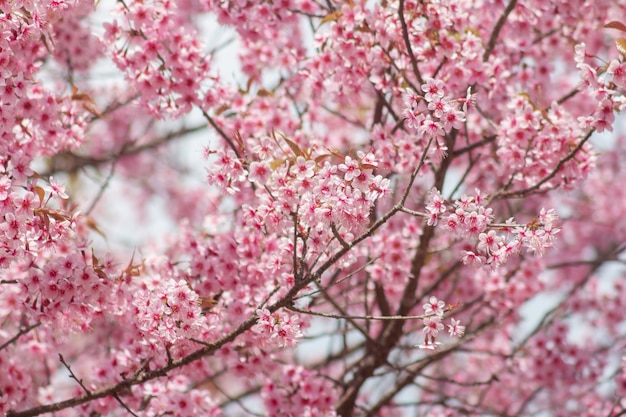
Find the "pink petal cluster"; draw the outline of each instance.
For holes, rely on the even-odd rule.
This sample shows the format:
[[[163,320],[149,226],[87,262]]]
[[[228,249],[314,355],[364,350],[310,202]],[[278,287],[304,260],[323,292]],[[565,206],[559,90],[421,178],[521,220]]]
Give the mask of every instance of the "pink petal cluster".
[[[436,337],[444,328],[443,320],[446,312],[446,306],[444,301],[440,300],[433,296],[431,296],[423,306],[425,318],[423,320],[424,326],[422,330],[425,336],[424,343],[419,345],[418,348],[424,350],[434,350],[443,343],[436,341]],[[450,336],[455,337],[463,337],[465,330],[465,326],[460,326],[460,321],[453,318],[451,318],[448,328]]]
[[[626,251],[626,146],[623,115],[626,104],[626,0],[425,1],[193,0],[4,0],[0,6],[0,415],[111,416],[320,416],[489,415],[618,416],[626,412],[624,255]],[[415,350],[415,335],[425,340]]]

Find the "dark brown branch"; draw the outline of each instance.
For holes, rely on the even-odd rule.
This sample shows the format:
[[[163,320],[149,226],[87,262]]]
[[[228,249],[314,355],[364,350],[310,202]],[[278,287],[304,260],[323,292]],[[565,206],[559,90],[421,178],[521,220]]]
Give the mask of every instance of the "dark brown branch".
[[[574,158],[595,131],[591,129],[588,133],[570,153],[566,157],[562,158],[552,172],[540,181],[534,185],[522,190],[506,192],[500,192],[494,195],[490,200],[525,197],[540,189],[539,188],[543,185],[556,176],[565,163]]]
[[[495,325],[496,323],[495,317],[492,317],[470,333],[466,335],[456,343],[442,350],[436,352],[419,361],[413,367],[404,367],[403,370],[405,373],[404,377],[398,379],[392,390],[391,390],[379,400],[373,408],[369,410],[367,417],[374,417],[382,407],[390,403],[393,398],[403,389],[414,381],[417,377],[421,375],[422,371],[432,364],[440,361],[447,356],[457,351],[460,346],[469,342]]]
[[[357,368],[352,379],[342,395],[336,408],[338,414],[344,417],[352,417],[361,386],[373,375],[376,369],[387,362],[387,358],[402,336],[402,331],[405,321],[390,321],[385,323],[377,339],[378,343],[375,347],[366,345],[366,351]],[[400,305],[396,311],[396,316],[407,316],[416,303],[416,291],[421,271],[426,262],[430,242],[435,234],[434,227],[424,224],[417,250],[411,263],[410,277],[401,297]],[[441,165],[435,174],[435,181],[434,185],[437,189],[441,189],[448,169],[452,160],[448,158],[443,160]],[[419,169],[413,171],[412,178],[402,198],[403,205],[407,198],[414,179]],[[447,139],[449,147],[453,148],[458,131],[454,131]],[[422,162],[425,158],[427,148],[422,156]]]
[[[59,357],[60,361],[65,367],[68,371],[70,375],[70,378],[75,380],[85,392],[87,396],[88,395],[91,395],[91,391],[84,385],[82,379],[79,379],[73,372],[69,364],[66,362],[61,354],[59,354]]]
[[[237,148],[232,140],[214,120],[206,111],[202,110],[202,114],[209,123],[225,141],[228,145],[234,152],[237,157],[241,158],[240,152]]]
[[[511,0],[510,2],[498,20],[492,32],[485,51],[483,55],[483,62],[487,61],[492,53],[498,39],[501,31],[508,17],[514,8],[518,0]]]
[[[123,148],[123,152],[119,151],[107,156],[101,157],[93,157],[80,155],[68,152],[58,154],[50,160],[51,167],[46,171],[38,173],[42,176],[46,178],[59,172],[64,172],[73,173],[90,166],[99,166],[127,156],[135,155],[145,151],[155,149],[160,146],[185,135],[206,129],[206,125],[202,124],[191,128],[182,128],[148,143],[137,146]]]
[[[497,137],[496,135],[491,135],[493,136],[489,136],[478,142],[473,143],[462,148],[456,149],[449,155],[454,158],[465,153],[495,141]]]
[[[340,314],[340,315],[318,312],[313,311],[309,310],[305,310],[292,306],[286,307],[293,311],[303,314],[312,315],[322,317],[335,319],[356,320],[372,320],[387,321],[398,320],[402,321],[413,320],[421,320],[428,317],[431,317],[432,315],[397,316],[383,316],[361,315],[356,316],[354,315]]]
[[[575,87],[574,89],[564,96],[557,100],[557,102],[559,105],[563,103],[573,97],[581,91]]]
[[[340,243],[342,247],[350,249],[349,248],[349,244],[340,236],[339,231],[338,231],[334,222],[332,222],[331,225],[331,229],[334,236],[339,242]]]
[[[420,85],[425,83],[423,79],[418,66],[417,60],[413,51],[410,40],[408,31],[408,27],[404,15],[404,0],[400,0],[399,5],[398,14],[400,21],[402,30],[402,34],[405,45],[410,58],[412,68],[415,75]]]
[[[532,45],[535,45],[541,42],[545,39],[559,32],[563,27],[563,25],[560,26],[555,28],[545,33],[541,34],[536,38],[532,41]]]
[[[382,314],[386,316],[391,315],[391,307],[387,298],[384,292],[384,289],[378,281],[375,285],[376,302],[378,305]]]
[[[7,341],[0,346],[0,351],[1,351],[17,341],[21,336],[29,332],[34,329],[40,325],[40,323],[36,323],[36,324],[29,326],[26,327],[20,330],[17,334]]]
[[[126,409],[128,413],[135,417],[138,417],[138,415],[131,410],[121,399],[117,393],[113,394],[114,399],[125,409]]]
[[[50,404],[39,406],[22,411],[8,410],[7,417],[32,417],[47,413],[51,413],[78,406],[97,399],[118,394],[133,386],[141,384],[157,378],[166,376],[172,371],[211,355],[226,344],[231,342],[246,331],[251,329],[256,323],[259,318],[252,316],[230,333],[212,343],[208,343],[203,347],[188,355],[178,359],[174,359],[163,367],[137,374],[111,386],[87,393],[81,396]],[[284,297],[267,308],[272,312],[289,305],[296,294],[312,281],[312,276],[308,280],[296,284]]]
[[[393,118],[394,120],[399,121],[400,119],[389,102],[385,97],[383,93],[378,90],[376,90],[377,96],[383,106],[387,109],[389,113]]]
[[[383,97],[381,97],[381,92],[380,94],[377,90],[377,98],[374,109],[374,113],[372,118],[372,122],[370,128],[370,129],[377,124],[381,124],[383,112],[382,113],[383,107]]]

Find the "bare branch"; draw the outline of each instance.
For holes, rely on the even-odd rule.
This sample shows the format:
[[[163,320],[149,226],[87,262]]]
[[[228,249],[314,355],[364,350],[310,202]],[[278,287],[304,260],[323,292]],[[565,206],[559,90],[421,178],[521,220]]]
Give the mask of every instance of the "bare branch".
[[[19,330],[19,332],[14,336],[10,339],[1,345],[0,346],[0,351],[4,350],[6,348],[10,345],[14,343],[23,335],[38,327],[42,323],[38,323],[31,325]]]
[[[399,320],[403,321],[420,319],[422,320],[429,317],[432,317],[436,314],[432,314],[401,316],[375,316],[367,315],[363,316],[345,315],[339,315],[317,312],[309,310],[305,310],[298,308],[294,306],[289,306],[286,308],[303,314],[312,315],[328,318],[337,319],[362,320]],[[448,312],[455,310],[455,308],[448,307],[446,310]]]
[[[110,163],[121,158],[139,154],[148,150],[153,150],[176,139],[178,139],[186,135],[206,129],[206,125],[202,124],[194,127],[180,129],[169,133],[150,142],[136,146],[125,145],[121,150],[107,156],[101,157],[93,157],[75,154],[70,152],[60,153],[53,157],[50,161],[50,167],[45,171],[38,173],[43,177],[48,177],[60,172],[64,172],[73,173],[87,167],[97,167],[104,164]]]
[[[414,53],[411,45],[411,41],[409,37],[408,28],[405,18],[404,13],[404,0],[400,0],[399,4],[398,15],[401,23],[403,39],[409,55],[413,71],[420,85],[425,83],[420,72],[415,54]]]
[[[91,391],[84,385],[82,379],[80,379],[75,375],[71,369],[70,365],[66,362],[61,354],[59,354],[59,357],[60,361],[66,368],[70,374],[70,378],[75,380],[85,392],[87,395],[91,395]]]
[[[483,55],[483,61],[487,61],[492,53],[498,39],[501,31],[508,17],[513,10],[518,0],[511,0],[502,14],[498,20],[492,32],[485,51]]]
[[[550,180],[556,176],[565,163],[574,158],[595,131],[591,129],[587,134],[567,156],[561,159],[553,171],[536,184],[532,186],[522,190],[506,192],[501,192],[497,193],[488,200],[492,201],[498,199],[516,198],[525,197],[540,189],[542,185],[546,184]]]

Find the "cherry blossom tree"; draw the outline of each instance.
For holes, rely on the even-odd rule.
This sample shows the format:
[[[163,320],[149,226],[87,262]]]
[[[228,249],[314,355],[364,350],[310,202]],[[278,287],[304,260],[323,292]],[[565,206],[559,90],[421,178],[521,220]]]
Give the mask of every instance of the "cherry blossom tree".
[[[626,0],[346,0],[119,0],[113,3],[78,0],[1,0],[0,5],[0,324],[0,411],[7,416],[447,416],[626,416],[626,287],[624,283],[626,239],[626,136],[619,113],[626,105]],[[145,218],[160,200],[159,222],[176,225],[175,231],[135,249],[112,244],[116,237],[106,231],[120,209]],[[206,158],[201,171],[182,149],[193,135],[203,142],[194,152]],[[219,66],[228,50],[238,53],[234,70]],[[138,222],[120,225],[133,233],[151,224]]]

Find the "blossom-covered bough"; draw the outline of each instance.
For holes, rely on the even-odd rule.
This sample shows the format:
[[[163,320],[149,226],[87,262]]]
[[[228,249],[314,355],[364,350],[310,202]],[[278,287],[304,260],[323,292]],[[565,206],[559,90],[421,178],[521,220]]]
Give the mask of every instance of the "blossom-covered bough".
[[[616,416],[626,414],[624,251],[626,247],[626,135],[618,114],[626,101],[626,3],[622,0],[393,1],[275,0],[122,0],[115,2],[7,0],[0,2],[0,135],[0,411],[8,416],[207,416],[254,415],[281,416]],[[159,200],[166,209],[158,220],[178,224],[175,234],[154,245],[127,251],[108,244],[116,238],[103,232],[113,208],[141,213]],[[177,151],[193,135],[204,134],[206,181],[193,182],[194,170]],[[228,47],[238,52],[237,82],[217,64]],[[117,77],[102,80],[114,67]],[[114,180],[126,188],[111,190]]]

